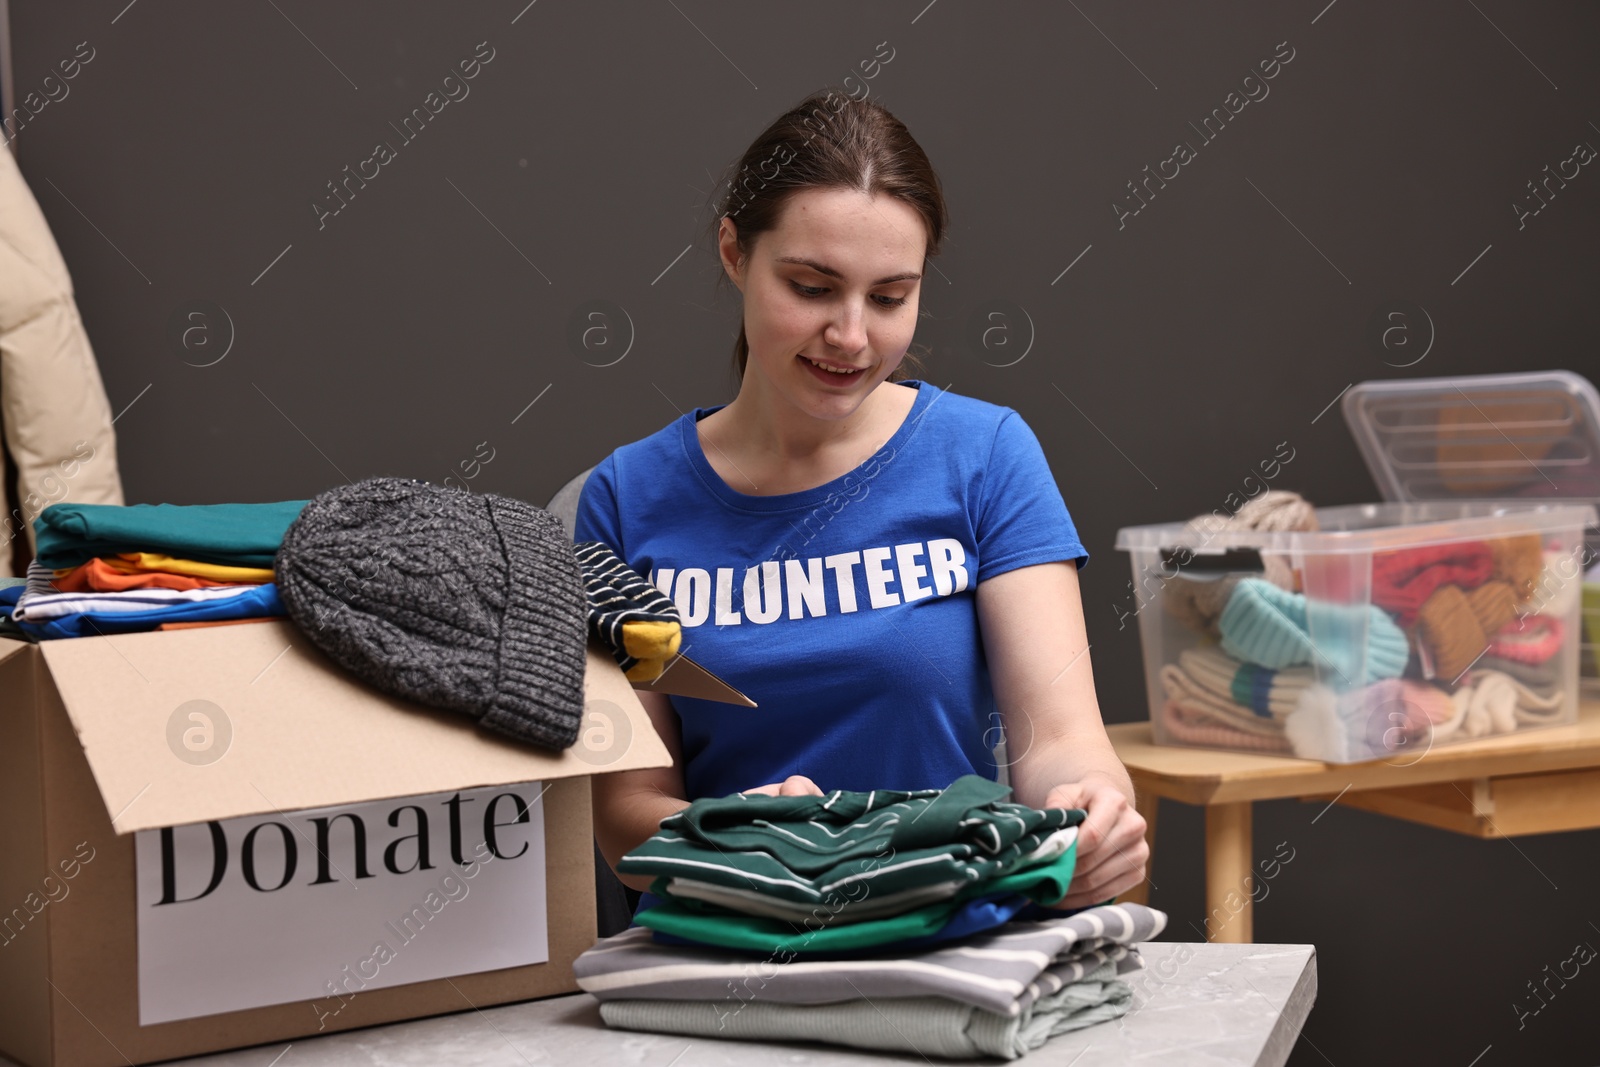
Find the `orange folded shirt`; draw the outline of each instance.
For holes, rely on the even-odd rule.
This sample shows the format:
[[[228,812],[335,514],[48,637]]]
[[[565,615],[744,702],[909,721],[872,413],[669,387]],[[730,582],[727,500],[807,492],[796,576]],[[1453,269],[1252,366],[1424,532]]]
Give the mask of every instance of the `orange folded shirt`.
[[[52,583],[60,592],[109,592],[143,588],[156,588],[186,590],[207,587],[256,583],[218,580],[163,571],[126,569],[121,559],[96,558],[54,577]]]

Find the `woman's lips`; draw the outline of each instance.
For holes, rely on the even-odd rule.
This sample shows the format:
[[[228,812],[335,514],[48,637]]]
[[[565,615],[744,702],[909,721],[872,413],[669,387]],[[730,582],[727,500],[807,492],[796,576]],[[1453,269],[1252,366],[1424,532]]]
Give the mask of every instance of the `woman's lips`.
[[[838,373],[822,369],[803,355],[797,355],[797,359],[819,380],[836,385],[845,385],[855,382],[861,375],[866,368],[858,368],[847,373]]]

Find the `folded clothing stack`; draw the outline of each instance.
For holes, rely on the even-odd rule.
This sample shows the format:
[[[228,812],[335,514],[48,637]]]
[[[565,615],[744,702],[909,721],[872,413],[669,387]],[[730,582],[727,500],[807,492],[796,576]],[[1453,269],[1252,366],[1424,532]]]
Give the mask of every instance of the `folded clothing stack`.
[[[967,1048],[986,1025],[1002,1036],[982,1039],[995,1055],[1017,1055],[1057,1032],[1123,1014],[1131,996],[1113,964],[1137,958],[1131,943],[1149,938],[1164,925],[1165,917],[1134,905],[1067,913],[1042,907],[1063,899],[1072,879],[1081,809],[1037,809],[1008,801],[1009,787],[968,774],[942,790],[834,792],[821,796],[736,795],[698,800],[662,821],[659,832],[618,861],[619,873],[655,876],[633,929],[580,957],[579,978],[615,970],[600,958],[625,947],[629,967],[672,966],[686,949],[735,973],[753,958],[786,964],[799,959],[815,966],[792,974],[887,974],[884,995],[935,997],[930,1003],[906,1001],[917,1032],[943,1028],[949,1038],[935,1047]],[[837,1026],[807,1025],[797,1033],[787,1005],[765,1004],[728,1031],[703,984],[597,978],[592,991],[634,1002],[602,1007],[607,1023],[624,1027],[755,1037],[805,1036],[876,1048],[920,1048],[859,1014],[866,997],[835,982],[801,982],[800,1003],[837,1002]],[[1033,969],[1026,982],[988,986],[1007,993],[999,1002],[938,998],[948,990],[927,971],[897,961],[933,959],[936,966],[971,971],[970,960],[1013,953],[975,951],[980,939],[1004,938],[1025,931],[1059,939],[1048,953],[1029,956]],[[1128,951],[1090,958],[1078,950],[1104,949],[1107,936]],[[1057,962],[1063,965],[1044,986],[1029,986]],[[979,1023],[985,1006],[1001,1020]]]
[[[165,626],[244,620],[286,614],[274,581],[273,558],[286,530],[307,501],[287,501],[261,504],[177,505],[100,505],[65,503],[48,506],[34,522],[39,546],[25,586],[12,603],[12,619],[23,633],[41,640],[158,629]]]
[[[823,951],[889,944],[938,933],[971,901],[1052,903],[1065,895],[1076,857],[1076,828],[1085,815],[1077,809],[1036,809],[1006,801],[1010,788],[970,773],[943,790],[850,792],[838,790],[823,796],[772,796],[745,794],[702,799],[661,821],[659,832],[619,860],[618,873],[655,876],[650,904],[635,919],[659,931],[710,944],[761,951]],[[824,929],[797,932],[792,928],[819,908],[833,915]]]
[[[1099,906],[1045,921],[1015,921],[954,943],[845,960],[736,957],[713,947],[657,944],[641,926],[597,943],[573,963],[579,986],[599,999],[602,1021],[614,1028],[749,1040],[807,1040],[948,1058],[995,1057],[1013,1060],[1043,1045],[1050,1037],[1120,1017],[1131,1008],[1132,989],[1117,978],[1144,966],[1136,945],[1157,936],[1166,926],[1166,914],[1137,904]]]
[[[1429,683],[1403,678],[1386,680],[1342,692],[1321,683],[1308,688],[1285,723],[1285,732],[1297,757],[1345,763],[1389,756],[1405,750],[1425,750],[1432,737],[1442,737],[1449,728],[1444,725],[1457,715],[1450,693]]]

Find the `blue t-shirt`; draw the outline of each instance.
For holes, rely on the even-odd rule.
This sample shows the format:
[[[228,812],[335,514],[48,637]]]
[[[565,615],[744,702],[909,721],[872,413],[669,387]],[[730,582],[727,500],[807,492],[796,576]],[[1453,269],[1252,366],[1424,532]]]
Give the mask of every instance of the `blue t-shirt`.
[[[676,602],[684,626],[681,651],[755,700],[757,708],[676,696],[669,698],[680,720],[686,800],[723,796],[804,774],[825,791],[944,788],[965,773],[997,778],[993,752],[1000,724],[981,641],[975,589],[983,580],[1018,567],[1087,557],[1035,434],[1013,409],[910,381],[881,388],[917,388],[913,409],[883,449],[851,472],[812,490],[765,496],[736,492],[712,469],[699,443],[695,422],[719,408],[698,408],[650,436],[618,449],[593,469],[580,494],[575,539],[603,541]]]

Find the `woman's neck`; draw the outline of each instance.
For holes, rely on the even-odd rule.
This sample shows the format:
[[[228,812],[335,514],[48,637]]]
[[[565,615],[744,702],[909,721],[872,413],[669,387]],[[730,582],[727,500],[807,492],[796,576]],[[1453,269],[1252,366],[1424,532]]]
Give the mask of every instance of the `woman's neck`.
[[[730,486],[753,496],[804,490],[832,480],[859,466],[891,438],[907,416],[915,398],[915,391],[880,383],[846,419],[820,419],[792,405],[747,374],[736,399],[700,421],[696,427],[706,458]]]
[[[815,461],[841,449],[850,449],[859,444],[881,445],[875,438],[893,434],[892,427],[883,435],[879,431],[886,417],[893,421],[894,397],[884,394],[885,381],[871,391],[851,414],[839,419],[818,418],[797,407],[755,374],[746,374],[738,396],[721,411],[722,432],[739,450],[782,462],[806,463]]]

